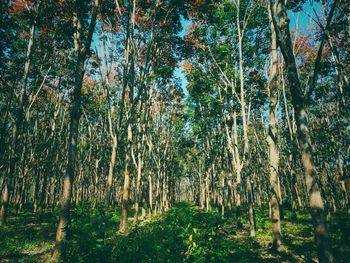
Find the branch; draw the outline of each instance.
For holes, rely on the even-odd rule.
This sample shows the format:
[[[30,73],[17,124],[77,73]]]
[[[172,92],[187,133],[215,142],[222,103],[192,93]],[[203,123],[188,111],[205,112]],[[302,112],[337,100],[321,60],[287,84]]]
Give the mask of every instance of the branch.
[[[314,67],[313,76],[309,78],[308,85],[308,90],[306,96],[307,99],[309,99],[311,95],[315,88],[317,79],[319,73],[320,67],[320,63],[322,58],[322,54],[324,46],[325,41],[328,36],[328,32],[334,13],[336,5],[338,0],[334,0],[331,5],[330,11],[327,16],[326,21],[326,25],[324,28],[315,10],[314,8],[313,10],[319,22],[319,26],[320,26],[323,32],[323,35],[319,47],[314,65]]]

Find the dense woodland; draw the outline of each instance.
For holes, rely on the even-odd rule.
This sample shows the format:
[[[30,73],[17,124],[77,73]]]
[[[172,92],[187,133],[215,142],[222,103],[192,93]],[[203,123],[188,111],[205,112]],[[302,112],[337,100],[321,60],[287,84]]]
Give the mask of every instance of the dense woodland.
[[[350,51],[350,5],[348,0],[43,0],[13,0],[0,2],[0,189],[2,193],[0,219],[0,262],[348,262],[350,255]]]

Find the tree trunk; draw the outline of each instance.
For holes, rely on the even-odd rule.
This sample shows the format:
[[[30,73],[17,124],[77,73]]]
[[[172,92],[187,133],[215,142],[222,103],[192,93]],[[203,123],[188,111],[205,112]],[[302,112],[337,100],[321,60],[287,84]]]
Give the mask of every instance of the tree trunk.
[[[0,226],[4,224],[5,224],[6,220],[7,210],[8,203],[9,201],[8,184],[6,183],[5,182],[2,194],[2,202],[0,214]]]
[[[140,190],[141,184],[141,179],[143,163],[142,145],[142,144],[144,141],[144,135],[142,135],[142,139],[138,143],[137,168],[137,179],[135,193],[135,208],[134,219],[135,225],[138,221],[139,205],[139,204],[141,197],[141,188]],[[139,133],[141,134],[141,127],[139,127]]]
[[[239,155],[240,154],[238,148],[238,134],[237,119],[237,115],[235,111],[233,114],[233,120],[234,138],[235,156],[236,160],[235,164],[236,164],[236,211],[236,223],[238,228],[242,228],[241,215],[241,194],[242,190],[241,167],[241,161]]]
[[[306,180],[306,184],[309,195],[310,208],[314,226],[317,248],[319,262],[334,262],[333,255],[331,249],[330,240],[326,226],[326,222],[324,214],[324,205],[319,186],[316,179],[317,175],[312,155],[312,147],[307,118],[306,103],[302,90],[295,59],[293,52],[289,28],[289,20],[286,9],[284,0],[277,0],[275,3],[275,8],[278,21],[276,21],[276,17],[272,16],[273,21],[277,37],[278,45],[280,46],[286,65],[287,79],[292,98],[292,103],[295,110],[298,140],[299,142]],[[273,15],[272,5],[270,0],[270,10]]]
[[[132,130],[130,122],[128,125],[128,129],[127,133],[128,133],[126,154],[125,157],[125,171],[124,178],[123,195],[121,213],[121,218],[119,231],[122,235],[123,234],[127,233],[128,229],[128,204],[129,200],[130,184],[130,155],[132,139]]]
[[[271,39],[270,64],[270,75],[269,94],[270,102],[269,125],[267,140],[269,147],[269,165],[270,175],[271,197],[270,201],[271,209],[272,233],[272,249],[276,251],[281,251],[282,247],[282,238],[280,222],[280,207],[279,182],[278,178],[279,174],[279,152],[277,146],[277,139],[276,116],[277,94],[278,90],[277,81],[278,69],[277,46],[276,33],[274,29],[273,23],[271,19],[271,12],[269,12],[270,17]]]
[[[112,147],[111,157],[109,167],[109,171],[107,181],[107,204],[113,200],[112,190],[113,180],[113,176],[115,164],[117,147],[117,139],[115,135],[111,135],[112,137],[111,145]]]
[[[30,30],[30,34],[26,52],[26,59],[24,67],[23,77],[23,81],[21,87],[19,98],[19,103],[16,116],[17,117],[13,133],[12,150],[13,150],[12,159],[10,162],[9,176],[5,176],[5,184],[2,196],[2,204],[0,214],[0,225],[5,224],[6,220],[9,201],[12,190],[13,189],[12,184],[15,172],[16,160],[14,160],[17,156],[18,140],[21,135],[21,130],[25,116],[25,107],[28,99],[27,92],[27,88],[29,73],[31,62],[32,48],[34,43],[34,39],[36,24],[36,19],[34,19],[33,23]]]
[[[252,185],[253,181],[251,179],[248,175],[247,182],[248,197],[249,213],[250,231],[250,237],[254,237],[256,236],[255,227],[255,220],[253,204],[253,196]]]
[[[74,80],[74,86],[70,116],[70,129],[68,143],[68,159],[63,184],[63,192],[61,198],[61,210],[56,235],[55,249],[51,260],[58,262],[60,258],[65,259],[65,252],[64,241],[66,240],[67,232],[67,227],[69,219],[70,207],[72,192],[72,187],[77,154],[77,147],[79,136],[79,122],[81,114],[81,90],[83,82],[83,78],[85,73],[84,65],[89,51],[96,22],[97,12],[97,7],[99,3],[99,0],[95,0],[90,24],[88,30],[88,37],[84,46],[81,43],[82,40],[81,35],[83,31],[82,26],[83,22],[81,20],[80,14],[74,13],[74,17],[73,21],[75,30],[74,33],[74,48],[77,59]]]
[[[153,194],[152,179],[151,175],[148,176],[149,192],[149,205],[150,213],[149,213],[151,216],[153,209]]]

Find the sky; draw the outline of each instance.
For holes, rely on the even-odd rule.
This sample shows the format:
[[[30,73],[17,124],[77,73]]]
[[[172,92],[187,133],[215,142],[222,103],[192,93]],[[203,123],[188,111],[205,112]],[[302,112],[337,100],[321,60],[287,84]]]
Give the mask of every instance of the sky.
[[[320,18],[324,17],[323,16],[323,13],[321,4],[312,0],[311,0],[304,4],[303,9],[302,11],[295,13],[297,12],[288,11],[288,15],[290,19],[290,29],[294,29],[297,28],[301,31],[310,33],[310,31],[315,23],[312,19],[316,19],[315,11]]]
[[[188,95],[188,91],[187,88],[188,82],[184,73],[182,67],[176,67],[176,68],[173,75],[175,76],[173,77],[179,78],[181,82],[181,86],[183,91],[186,96]],[[181,17],[181,21],[182,29],[180,33],[179,32],[179,36],[183,38],[186,33],[191,22],[183,17]]]

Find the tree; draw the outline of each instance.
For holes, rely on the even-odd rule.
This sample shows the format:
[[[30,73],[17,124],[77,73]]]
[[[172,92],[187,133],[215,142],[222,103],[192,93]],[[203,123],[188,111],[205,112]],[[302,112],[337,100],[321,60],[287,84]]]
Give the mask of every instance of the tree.
[[[85,72],[84,66],[90,52],[90,48],[97,18],[97,11],[99,4],[99,0],[95,0],[91,5],[92,12],[89,20],[90,24],[86,25],[86,13],[88,10],[83,11],[81,7],[89,7],[90,2],[83,5],[83,2],[78,1],[73,7],[73,22],[74,32],[73,37],[74,41],[75,71],[73,78],[73,88],[72,103],[70,115],[70,129],[69,134],[66,172],[63,183],[63,191],[61,201],[61,211],[56,234],[56,246],[52,258],[54,261],[58,261],[61,257],[65,258],[65,249],[64,244],[67,233],[67,228],[69,217],[70,204],[72,195],[72,185],[74,180],[78,138],[79,134],[79,122],[81,114],[81,97],[83,80]]]
[[[272,247],[274,250],[281,251],[282,238],[280,222],[280,204],[281,196],[279,182],[279,154],[277,146],[276,109],[277,102],[278,82],[278,66],[277,43],[276,34],[272,20],[270,11],[271,44],[270,59],[270,72],[269,95],[270,102],[269,117],[269,127],[268,131],[267,140],[269,147],[269,161],[271,193],[271,198],[270,202],[271,208],[272,234]]]
[[[291,38],[289,28],[289,19],[284,1],[277,1],[273,4],[270,0],[270,10],[272,14],[272,19],[276,33],[277,41],[283,55],[286,66],[286,72],[292,99],[293,106],[295,111],[298,139],[300,147],[302,160],[304,168],[306,183],[308,189],[310,206],[313,221],[318,252],[318,257],[320,262],[333,262],[333,257],[324,215],[324,205],[319,186],[316,180],[316,170],[312,155],[312,150],[310,134],[308,126],[306,107],[307,107],[303,94],[293,51]],[[272,6],[274,6],[275,12],[273,10]]]

